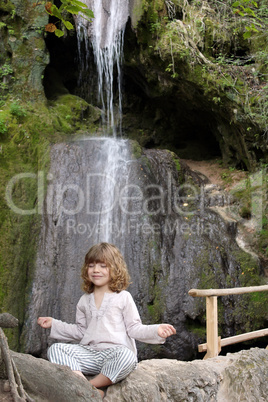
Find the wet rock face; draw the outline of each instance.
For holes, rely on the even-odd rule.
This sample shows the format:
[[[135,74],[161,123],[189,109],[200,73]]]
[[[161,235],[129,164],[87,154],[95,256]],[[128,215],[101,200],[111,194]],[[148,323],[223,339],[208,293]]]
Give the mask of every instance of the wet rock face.
[[[238,256],[239,249],[235,242],[236,224],[225,219],[209,206],[202,188],[203,180],[184,166],[171,152],[162,150],[148,150],[144,152],[130,141],[100,138],[55,145],[51,152],[51,169],[47,179],[47,197],[44,204],[42,228],[36,265],[36,270],[27,317],[23,332],[27,352],[44,355],[49,343],[48,332],[37,326],[37,316],[51,316],[69,322],[74,322],[76,304],[82,293],[80,286],[80,272],[85,254],[92,245],[101,241],[109,241],[119,247],[127,262],[132,280],[130,290],[136,302],[144,324],[170,322],[177,328],[177,335],[169,338],[165,344],[154,346],[138,343],[139,358],[167,357],[188,360],[196,355],[197,344],[204,340],[205,326],[205,301],[188,296],[188,291],[192,288],[226,287],[227,280],[231,286],[240,286],[240,266]],[[236,302],[227,298],[222,303],[223,333],[232,334],[236,325],[240,325],[239,318],[230,318]]]

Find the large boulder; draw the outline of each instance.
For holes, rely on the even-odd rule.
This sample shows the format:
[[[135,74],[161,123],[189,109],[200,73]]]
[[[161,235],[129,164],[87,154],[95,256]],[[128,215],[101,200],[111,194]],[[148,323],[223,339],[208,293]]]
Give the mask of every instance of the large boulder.
[[[240,401],[263,402],[267,400],[268,390],[268,349],[253,348],[236,353],[203,360],[197,360],[186,362],[170,359],[157,359],[141,361],[136,369],[124,380],[107,388],[105,402],[183,402],[191,401],[230,402]],[[19,371],[25,391],[37,402],[60,402],[101,401],[97,390],[80,377],[74,375],[68,367],[53,364],[43,359],[37,358],[30,355],[11,352],[12,357]]]
[[[81,377],[74,374],[69,367],[53,364],[43,359],[39,359],[27,354],[23,354],[15,352],[11,352],[11,355],[15,363],[19,373],[25,390],[35,402],[80,402],[87,401],[94,402],[101,401],[100,395],[96,388],[94,388]]]
[[[224,356],[220,356],[205,360],[197,360],[190,362],[184,362],[176,360],[162,359],[155,359],[140,362],[137,369],[133,372],[122,382],[108,388],[105,400],[107,402],[121,401],[128,402],[134,401],[139,402],[156,402],[205,401],[226,402],[243,401],[258,402],[267,400],[268,390],[267,375],[268,377],[268,350],[255,348]]]

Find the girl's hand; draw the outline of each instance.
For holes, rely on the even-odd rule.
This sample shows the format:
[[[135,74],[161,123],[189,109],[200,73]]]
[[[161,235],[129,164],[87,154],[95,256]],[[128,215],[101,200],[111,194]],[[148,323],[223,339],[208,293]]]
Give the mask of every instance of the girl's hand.
[[[52,322],[53,318],[51,317],[39,317],[37,321],[37,323],[43,328],[47,328],[45,329],[51,328],[52,324]]]
[[[176,330],[172,325],[168,324],[160,324],[158,328],[158,335],[163,338],[166,338],[174,334],[176,334]]]

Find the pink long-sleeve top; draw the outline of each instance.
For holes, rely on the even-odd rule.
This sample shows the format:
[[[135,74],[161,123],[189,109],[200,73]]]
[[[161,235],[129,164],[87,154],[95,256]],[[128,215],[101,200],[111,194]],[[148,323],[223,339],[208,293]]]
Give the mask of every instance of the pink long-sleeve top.
[[[84,294],[80,299],[77,305],[76,312],[76,323],[72,324],[66,323],[56,319],[52,319],[52,324],[50,337],[58,340],[70,342],[75,341],[83,345],[89,345],[93,348],[100,350],[112,347],[121,346],[125,346],[137,354],[135,339],[146,343],[159,344],[164,343],[166,340],[158,335],[157,331],[159,324],[151,325],[143,325],[135,303],[130,293],[124,290],[119,293],[105,293],[102,303],[98,310],[95,304],[94,294]]]

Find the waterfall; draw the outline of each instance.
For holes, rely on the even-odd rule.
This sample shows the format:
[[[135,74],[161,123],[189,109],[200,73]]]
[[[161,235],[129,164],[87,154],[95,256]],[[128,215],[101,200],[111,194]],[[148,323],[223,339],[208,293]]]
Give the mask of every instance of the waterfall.
[[[127,140],[116,139],[112,138],[93,139],[84,140],[92,142],[86,146],[92,149],[96,148],[96,144],[99,145],[97,153],[94,158],[94,166],[86,178],[91,181],[88,183],[87,202],[87,212],[89,216],[91,224],[95,231],[95,244],[104,241],[114,243],[118,242],[120,236],[120,244],[122,248],[126,239],[120,235],[124,234],[125,214],[121,213],[120,194],[127,189],[128,183],[128,175],[129,165],[132,161]]]
[[[90,39],[92,46],[97,69],[98,81],[98,94],[102,107],[103,128],[108,135],[112,132],[115,139],[118,128],[121,135],[122,100],[121,81],[121,66],[123,50],[124,29],[129,15],[128,4],[128,0],[112,0],[108,1],[92,0],[83,0],[86,5],[94,11],[94,18],[92,22],[87,21],[80,16],[76,19],[78,42],[78,51],[82,61],[81,52],[81,42],[83,39],[85,43],[86,62],[89,50],[88,42]],[[112,237],[114,221],[119,222],[114,216],[114,211],[111,206],[115,204],[118,195],[117,191],[123,176],[127,178],[123,165],[127,157],[127,146],[125,141],[102,140],[102,155],[101,163],[105,162],[105,169],[99,178],[103,186],[97,184],[96,188],[103,188],[102,193],[97,198],[101,206],[98,216],[99,220],[99,225],[102,229],[96,241],[113,241]],[[118,94],[118,119],[115,118],[114,92],[116,86]],[[114,85],[114,74],[115,65],[117,74],[117,85]],[[88,63],[85,62],[85,68],[88,68]]]
[[[94,18],[91,23],[80,17],[76,19],[79,59],[83,60],[81,53],[81,41],[85,41],[86,60],[88,59],[89,48],[88,43],[89,38],[93,48],[94,58],[96,65],[98,77],[98,96],[102,109],[103,125],[105,126],[108,133],[112,132],[115,137],[118,128],[120,134],[121,132],[122,99],[121,80],[121,67],[123,51],[124,32],[126,23],[129,15],[129,7],[128,0],[111,0],[107,1],[95,0],[82,0],[94,13]],[[115,86],[118,93],[118,103],[115,107],[114,100],[114,96]],[[114,82],[114,77],[117,73],[116,82]],[[88,64],[86,61],[85,66],[87,68]],[[117,115],[115,113],[117,108]]]

